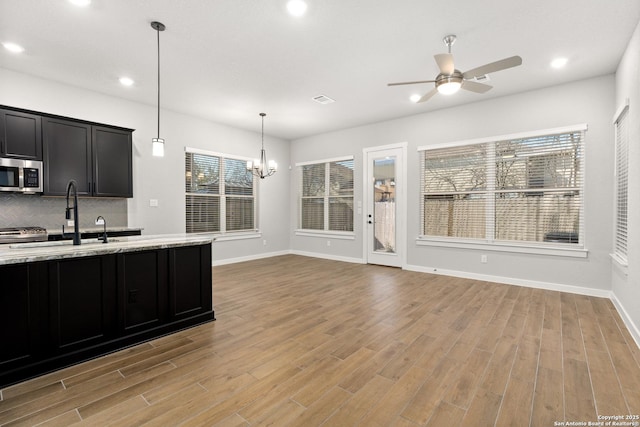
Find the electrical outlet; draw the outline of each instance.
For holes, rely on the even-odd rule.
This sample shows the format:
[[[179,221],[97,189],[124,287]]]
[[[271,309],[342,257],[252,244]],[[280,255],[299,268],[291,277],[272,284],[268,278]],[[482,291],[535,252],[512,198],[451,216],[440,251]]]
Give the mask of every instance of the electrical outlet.
[[[74,220],[67,220],[66,223],[67,221],[67,226],[69,227],[73,227],[75,223],[74,224]]]
[[[152,207],[158,207],[158,200],[156,199],[150,199],[149,202],[149,206]]]
[[[265,240],[267,239],[263,240],[263,245],[266,246],[267,244],[267,240]]]
[[[481,257],[481,263],[487,263],[488,261],[487,255],[486,254],[482,254]]]
[[[328,247],[331,246],[331,241],[329,240],[327,240],[327,245]]]

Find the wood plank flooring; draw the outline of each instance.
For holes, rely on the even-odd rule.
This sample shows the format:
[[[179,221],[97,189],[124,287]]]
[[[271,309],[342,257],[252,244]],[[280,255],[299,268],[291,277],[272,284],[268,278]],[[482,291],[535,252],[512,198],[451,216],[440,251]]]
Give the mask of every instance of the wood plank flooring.
[[[213,268],[213,294],[217,320],[0,390],[0,425],[86,426],[266,426],[556,426],[568,421],[597,422],[599,416],[640,416],[640,352],[610,301],[606,299],[404,271],[385,267],[353,264],[289,255]]]

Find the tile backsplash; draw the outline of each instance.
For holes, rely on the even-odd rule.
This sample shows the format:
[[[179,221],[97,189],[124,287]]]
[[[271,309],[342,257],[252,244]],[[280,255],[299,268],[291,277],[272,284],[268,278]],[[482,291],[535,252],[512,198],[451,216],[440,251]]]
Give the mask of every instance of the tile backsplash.
[[[0,227],[40,226],[45,228],[50,232],[59,232],[65,222],[66,199],[62,197],[48,197],[32,195],[7,193],[0,195]],[[95,219],[101,214],[106,220],[108,227],[127,227],[127,199],[93,198],[78,198],[78,204],[79,224],[81,228],[95,228]]]

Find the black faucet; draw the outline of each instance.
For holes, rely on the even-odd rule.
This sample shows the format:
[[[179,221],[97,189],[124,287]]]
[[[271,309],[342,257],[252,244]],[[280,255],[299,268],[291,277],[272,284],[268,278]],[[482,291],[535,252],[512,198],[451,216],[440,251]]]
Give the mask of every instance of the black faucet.
[[[67,220],[71,220],[70,210],[73,210],[74,231],[73,238],[73,245],[80,245],[81,243],[79,228],[78,213],[77,185],[74,180],[70,180],[67,185],[66,194],[66,206],[65,217]],[[70,193],[73,189],[73,207],[69,207],[69,203]],[[62,229],[62,233],[63,237],[66,237],[64,231],[64,223]]]
[[[100,220],[102,220],[103,228],[103,235],[98,237],[98,240],[102,240],[103,243],[108,243],[108,241],[106,229],[106,221],[104,217],[102,216],[98,216],[96,219],[96,224],[98,225]]]

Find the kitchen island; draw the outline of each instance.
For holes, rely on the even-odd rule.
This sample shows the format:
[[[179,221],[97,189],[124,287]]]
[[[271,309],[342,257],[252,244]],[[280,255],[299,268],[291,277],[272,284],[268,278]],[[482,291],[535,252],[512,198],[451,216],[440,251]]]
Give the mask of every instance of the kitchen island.
[[[34,376],[192,326],[215,320],[212,302],[211,237],[190,235],[115,237],[105,244],[96,240],[83,240],[81,245],[72,245],[70,241],[42,242],[0,246],[0,386],[11,384]]]

